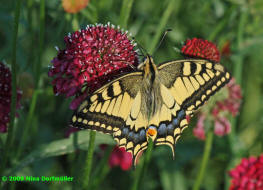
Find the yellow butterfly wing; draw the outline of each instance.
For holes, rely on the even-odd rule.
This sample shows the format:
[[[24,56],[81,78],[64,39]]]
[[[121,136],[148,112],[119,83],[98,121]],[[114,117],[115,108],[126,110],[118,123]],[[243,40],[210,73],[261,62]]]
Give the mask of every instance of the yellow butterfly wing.
[[[160,77],[161,83],[165,85],[173,96],[180,107],[186,111],[186,114],[192,114],[196,110],[217,91],[226,84],[230,80],[231,76],[222,65],[205,60],[190,60],[182,60],[169,62],[161,64],[158,68]]]
[[[107,84],[96,91],[85,100],[74,114],[71,121],[71,125],[78,128],[88,129],[98,131],[109,134],[112,134],[115,140],[116,140],[120,147],[124,147],[127,151],[132,153],[133,157],[137,158],[138,153],[147,147],[147,142],[145,132],[147,121],[144,117],[141,111],[141,95],[140,88],[143,76],[141,72],[136,72],[127,74]]]
[[[186,118],[186,115],[192,115],[206,100],[227,83],[230,79],[230,75],[222,65],[204,60],[178,60],[180,61],[175,61],[164,63],[158,66],[158,74],[160,82],[160,88],[163,104],[158,112],[150,119],[149,126],[156,126],[156,137],[154,137],[154,141],[155,145],[160,145],[164,144],[170,146],[174,156],[174,146],[183,131],[188,125]]]
[[[162,103],[161,108],[150,120],[148,126],[156,130],[156,136],[152,137],[153,140],[155,145],[168,145],[171,149],[174,157],[174,151],[175,145],[180,136],[182,132],[187,126],[187,121],[185,117],[186,116],[185,112],[177,102],[171,93],[168,88],[167,88],[162,84],[160,84],[160,94],[162,99],[163,105]]]

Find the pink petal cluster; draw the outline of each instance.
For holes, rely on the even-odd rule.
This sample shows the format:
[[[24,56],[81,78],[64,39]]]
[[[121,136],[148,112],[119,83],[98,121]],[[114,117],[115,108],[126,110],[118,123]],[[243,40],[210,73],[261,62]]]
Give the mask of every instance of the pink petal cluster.
[[[131,153],[125,151],[125,148],[120,148],[117,146],[115,146],[111,154],[109,159],[109,163],[110,167],[120,166],[122,170],[124,170],[125,171],[130,169],[132,165],[132,157]]]
[[[200,58],[207,59],[216,62],[220,62],[220,54],[218,49],[217,49],[216,45],[211,42],[208,41],[203,39],[194,38],[192,39],[188,39],[185,43],[185,44],[181,49],[182,54],[183,54],[189,57]]]
[[[214,133],[218,136],[223,136],[230,133],[231,131],[231,125],[229,121],[226,117],[217,117],[216,119],[215,117],[214,128]]]
[[[1,62],[0,63],[0,133],[4,133],[7,132],[7,126],[10,120],[10,116],[11,100],[11,78],[11,74],[10,69]],[[21,107],[20,106],[20,102],[19,104],[22,94],[23,93],[19,90],[17,90],[17,108]]]
[[[243,158],[240,164],[235,167],[234,169],[230,170],[229,174],[232,178],[231,183],[230,190],[262,190],[263,188],[263,155],[262,155],[257,158],[255,157],[251,157],[247,159]]]
[[[218,113],[220,110],[229,112],[230,113],[234,116],[235,116],[238,114],[241,102],[242,96],[241,90],[240,86],[236,84],[235,79],[231,79],[227,85],[226,85],[228,92],[228,98],[225,99],[219,102],[217,102],[217,106],[214,108],[213,113],[216,117],[218,114]]]
[[[97,25],[87,26],[86,28],[75,32],[65,37],[64,40],[66,48],[58,51],[58,55],[52,60],[52,66],[49,71],[49,76],[54,78],[52,83],[55,94],[63,94],[67,97],[75,96],[75,99],[71,102],[70,109],[76,109],[81,101],[86,98],[87,94],[97,89],[103,85],[108,81],[113,79],[119,76],[121,72],[127,72],[132,70],[132,66],[137,66],[138,64],[137,54],[135,50],[135,44],[127,37],[127,32],[123,32],[118,29],[115,29],[113,25],[103,25],[99,24]]]
[[[204,114],[200,114],[199,118],[198,119],[196,127],[193,129],[193,133],[195,137],[196,136],[198,139],[205,140],[205,134],[204,121],[206,117]]]
[[[206,128],[204,124],[204,123],[206,119],[213,123],[214,123],[214,133],[218,136],[223,136],[230,133],[231,131],[231,127],[230,123],[228,119],[228,115],[236,116],[238,114],[241,102],[242,97],[241,93],[241,89],[239,85],[234,82],[236,81],[232,78],[228,84],[221,90],[227,92],[227,96],[223,98],[219,97],[216,98],[218,99],[214,105],[214,103],[214,101],[210,101],[213,103],[213,105],[212,105],[207,106],[212,109],[206,110],[206,108],[205,107],[201,109],[198,119],[197,124],[193,131],[194,135],[199,139],[204,140],[205,138],[205,132]],[[212,113],[212,117],[208,117],[208,116],[211,112]],[[218,94],[214,95],[218,97]],[[211,103],[209,102],[208,102],[209,105]]]

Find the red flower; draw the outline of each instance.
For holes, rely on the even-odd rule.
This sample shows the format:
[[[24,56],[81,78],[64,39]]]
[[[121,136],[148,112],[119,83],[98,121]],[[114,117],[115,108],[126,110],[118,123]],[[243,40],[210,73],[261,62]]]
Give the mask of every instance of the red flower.
[[[219,51],[216,46],[216,45],[211,42],[208,41],[203,39],[194,38],[192,39],[188,39],[185,43],[185,44],[181,49],[182,54],[183,54],[189,57],[197,58],[201,58],[210,60],[216,62],[220,62],[220,55]]]
[[[62,50],[58,50],[58,55],[52,61],[53,65],[49,71],[49,76],[55,78],[52,82],[55,94],[65,94],[66,97],[75,96],[75,99],[71,102],[70,109],[76,109],[80,102],[91,92],[100,87],[108,81],[118,76],[122,72],[127,72],[132,70],[131,65],[137,66],[138,64],[137,54],[134,50],[135,45],[129,39],[126,31],[125,33],[119,30],[114,28],[114,26],[98,24],[94,26],[92,25],[68,35],[64,39],[66,44],[66,48]]]
[[[109,163],[110,167],[120,166],[122,170],[129,170],[131,168],[132,164],[132,157],[131,153],[125,151],[125,148],[120,148],[117,146],[116,145],[112,152],[109,159]]]
[[[262,190],[263,188],[263,155],[262,155],[257,158],[255,157],[251,157],[247,159],[243,158],[240,164],[230,171],[229,174],[232,178],[231,183],[230,190]]]
[[[7,124],[9,123],[10,119],[11,98],[11,73],[9,68],[5,66],[1,61],[0,63],[0,133],[4,133],[7,132]],[[18,108],[20,107],[20,103],[19,102],[21,98],[22,92],[19,90],[17,90],[17,103],[16,107]]]
[[[230,133],[231,131],[231,126],[227,116],[231,114],[232,116],[236,116],[238,113],[240,106],[242,97],[241,93],[241,89],[239,85],[236,84],[234,79],[231,79],[229,83],[218,93],[211,98],[214,99],[208,102],[207,101],[207,105],[201,108],[196,127],[193,130],[194,135],[199,139],[204,140],[206,127],[204,123],[207,119],[208,123],[214,123],[214,133],[218,136],[223,136]],[[212,112],[212,116],[210,116],[211,114]]]

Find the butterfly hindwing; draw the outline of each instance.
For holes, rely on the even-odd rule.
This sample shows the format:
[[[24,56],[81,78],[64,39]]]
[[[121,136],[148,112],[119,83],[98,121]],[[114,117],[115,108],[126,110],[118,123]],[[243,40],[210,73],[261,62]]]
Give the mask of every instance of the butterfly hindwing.
[[[145,127],[142,127],[137,130],[139,131],[135,131],[134,127],[133,130],[128,124],[127,127],[125,127],[121,130],[117,132],[113,135],[115,140],[118,142],[119,146],[120,147],[124,147],[128,153],[130,151],[133,157],[133,163],[135,164],[137,160],[138,155],[144,150],[147,148],[148,144],[146,137],[146,132]]]
[[[194,111],[198,109],[212,95],[227,83],[231,79],[230,75],[223,66],[217,63],[210,62],[206,60],[190,60],[186,60],[174,61],[161,64],[158,68],[161,83],[165,85],[173,96],[181,108],[185,110],[187,115],[192,115]]]
[[[153,126],[156,127],[156,137],[154,137],[154,144],[157,145],[168,145],[172,150],[173,155],[174,157],[174,152],[175,144],[179,138],[182,132],[187,126],[187,122],[185,118],[185,111],[181,109],[181,108],[172,95],[168,89],[162,84],[160,84],[160,90],[163,103],[160,110],[153,116],[149,123],[149,126]]]

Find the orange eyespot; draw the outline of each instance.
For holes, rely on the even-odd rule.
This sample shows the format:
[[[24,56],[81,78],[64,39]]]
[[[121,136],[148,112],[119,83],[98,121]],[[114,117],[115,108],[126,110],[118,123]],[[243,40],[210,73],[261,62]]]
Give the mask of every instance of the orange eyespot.
[[[149,128],[147,131],[147,136],[155,136],[157,134],[157,130],[154,128]]]

